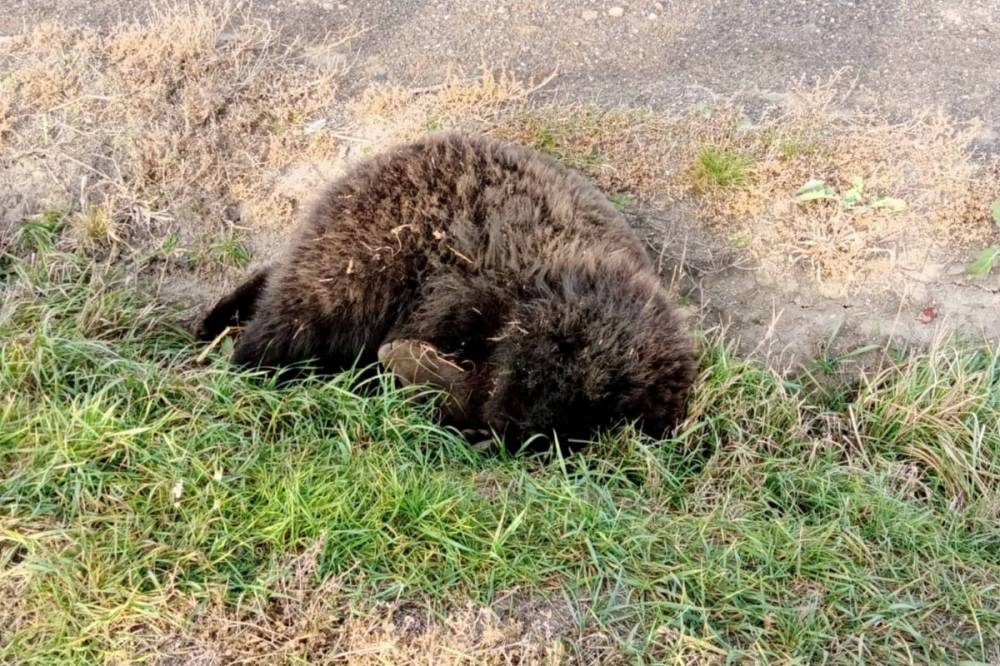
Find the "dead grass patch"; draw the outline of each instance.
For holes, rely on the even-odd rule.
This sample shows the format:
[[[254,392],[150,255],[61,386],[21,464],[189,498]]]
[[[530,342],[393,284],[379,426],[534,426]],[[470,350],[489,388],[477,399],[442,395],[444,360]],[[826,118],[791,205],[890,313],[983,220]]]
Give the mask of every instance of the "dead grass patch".
[[[614,642],[596,630],[588,634],[575,622],[573,612],[559,603],[512,591],[490,607],[454,601],[443,612],[412,602],[360,603],[342,590],[339,579],[329,577],[321,582],[316,572],[322,543],[316,545],[276,566],[272,584],[254,597],[247,597],[235,606],[220,588],[193,595],[167,589],[157,592],[138,593],[112,613],[101,612],[100,605],[109,603],[94,586],[90,592],[97,620],[107,624],[102,655],[103,663],[206,664],[239,663],[408,664],[524,664],[599,663],[624,663]],[[6,559],[0,571],[0,591],[5,601],[0,612],[0,647],[11,636],[37,622],[40,611],[59,618],[64,612],[54,591],[46,597],[52,608],[28,608],[23,591],[32,584],[33,572]]]
[[[450,68],[441,84],[419,88],[406,88],[391,84],[371,86],[348,105],[352,118],[354,141],[361,146],[360,153],[366,155],[394,144],[412,140],[428,132],[447,127],[464,127],[472,129],[483,129],[495,123],[498,118],[516,108],[525,108],[526,101],[533,88],[531,84],[520,80],[504,69],[495,70],[483,65],[478,76],[457,67]]]
[[[0,178],[6,192],[1,208],[11,211],[2,222],[9,227],[19,218],[48,206],[76,212],[72,227],[84,247],[119,241],[139,243],[174,232],[189,240],[240,225],[280,228],[289,223],[299,202],[323,178],[321,173],[298,172],[296,190],[279,181],[299,164],[324,165],[334,161],[338,144],[334,137],[309,130],[309,123],[330,107],[343,68],[316,57],[317,52],[336,48],[332,41],[307,50],[300,44],[283,42],[269,25],[224,3],[180,5],[159,12],[146,24],[124,24],[104,33],[45,23],[0,45]]]
[[[619,645],[622,637],[599,627],[586,627],[579,624],[580,610],[555,601],[510,590],[490,606],[453,601],[442,612],[414,602],[385,602],[366,607],[342,593],[334,578],[317,585],[315,577],[315,551],[297,557],[287,575],[271,592],[272,602],[235,608],[220,598],[207,604],[174,599],[171,607],[186,607],[171,624],[121,626],[128,636],[119,649],[123,661],[149,660],[153,663],[293,663],[299,660],[311,663],[364,665],[397,664],[436,666],[466,664],[496,665],[629,664]],[[662,627],[649,643],[646,657],[688,664],[722,664],[722,650],[673,628]]]

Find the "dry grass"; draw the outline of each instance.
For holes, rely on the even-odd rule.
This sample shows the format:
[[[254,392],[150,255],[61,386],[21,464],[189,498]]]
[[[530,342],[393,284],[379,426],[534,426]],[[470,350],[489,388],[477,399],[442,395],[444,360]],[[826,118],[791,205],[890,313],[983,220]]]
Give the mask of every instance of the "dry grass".
[[[253,663],[287,663],[299,660],[310,663],[349,664],[552,664],[565,663],[564,639],[581,639],[568,611],[536,597],[505,605],[505,599],[518,596],[512,592],[490,608],[470,603],[455,605],[439,614],[414,603],[382,602],[361,613],[356,600],[341,591],[338,580],[331,577],[320,583],[317,568],[322,542],[277,567],[274,585],[259,596],[270,601],[245,603],[236,607],[225,601],[221,589],[208,604],[178,595],[163,604],[177,610],[170,621],[159,620],[155,626],[127,623],[122,626],[121,657],[164,664],[176,660],[190,664]],[[593,663],[611,663],[615,652],[611,643],[598,636],[590,636]]]
[[[505,70],[494,71],[483,64],[479,76],[471,76],[461,68],[453,67],[447,72],[441,85],[409,89],[393,85],[375,85],[367,89],[349,106],[364,139],[373,143],[378,138],[394,143],[413,139],[429,131],[443,127],[471,121],[489,122],[516,105],[521,107],[533,88],[531,84],[521,81]]]
[[[581,624],[586,608],[515,590],[503,594],[489,606],[450,599],[446,609],[434,611],[441,601],[425,605],[412,602],[381,602],[361,610],[357,600],[344,593],[335,577],[320,581],[317,571],[320,543],[279,566],[273,587],[260,592],[261,602],[243,600],[238,606],[226,601],[224,590],[215,590],[209,602],[175,592],[155,600],[161,612],[142,621],[132,616],[108,628],[118,638],[104,656],[106,663],[196,664],[201,666],[236,663],[293,663],[430,666],[467,664],[551,666],[570,663],[613,665],[629,663],[618,644],[624,636],[612,636],[605,630]],[[659,656],[687,664],[722,664],[722,650],[665,625],[657,631],[644,657],[655,660]],[[36,621],[23,607],[18,618],[24,623]]]
[[[342,68],[319,56],[337,46],[331,42],[309,48],[281,42],[269,26],[224,4],[177,6],[154,16],[149,25],[125,24],[105,34],[44,23],[0,46],[0,189],[11,192],[0,206],[9,213],[0,226],[8,228],[20,217],[50,207],[76,212],[72,227],[85,248],[125,241],[140,246],[175,232],[188,241],[233,227],[281,228],[290,223],[297,205],[323,177],[322,166],[334,160],[338,142],[329,134],[308,131],[311,123],[331,106]],[[280,179],[294,170],[295,188]],[[319,169],[295,171],[303,162]]]

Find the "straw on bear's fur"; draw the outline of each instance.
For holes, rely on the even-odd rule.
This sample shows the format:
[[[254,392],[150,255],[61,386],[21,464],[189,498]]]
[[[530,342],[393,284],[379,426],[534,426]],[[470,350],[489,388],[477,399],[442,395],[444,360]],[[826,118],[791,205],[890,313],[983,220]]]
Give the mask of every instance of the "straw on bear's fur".
[[[562,438],[589,437],[596,429],[638,419],[645,431],[659,437],[680,420],[694,372],[693,349],[640,240],[605,197],[581,176],[548,157],[522,147],[449,132],[406,145],[364,163],[329,187],[297,232],[284,258],[258,273],[216,307],[204,322],[202,336],[211,338],[238,319],[247,321],[235,348],[234,361],[242,366],[279,368],[311,358],[327,372],[373,362],[390,341],[415,340],[452,362],[455,373],[439,384],[453,395],[458,406],[446,414],[456,425],[490,427],[510,438],[557,432]]]

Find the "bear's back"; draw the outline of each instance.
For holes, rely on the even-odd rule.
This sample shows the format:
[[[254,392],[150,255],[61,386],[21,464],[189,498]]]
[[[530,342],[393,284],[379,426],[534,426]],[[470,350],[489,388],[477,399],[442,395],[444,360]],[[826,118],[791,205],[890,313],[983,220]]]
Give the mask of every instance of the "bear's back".
[[[385,270],[388,261],[405,265],[457,265],[466,269],[511,272],[538,269],[557,255],[582,252],[623,253],[646,268],[650,262],[640,241],[608,199],[585,178],[546,155],[522,147],[485,138],[456,133],[440,133],[358,164],[348,175],[332,183],[314,207],[299,234],[298,252],[322,252],[333,256],[317,256],[312,259],[323,263],[352,261],[355,271],[370,265],[371,258]]]

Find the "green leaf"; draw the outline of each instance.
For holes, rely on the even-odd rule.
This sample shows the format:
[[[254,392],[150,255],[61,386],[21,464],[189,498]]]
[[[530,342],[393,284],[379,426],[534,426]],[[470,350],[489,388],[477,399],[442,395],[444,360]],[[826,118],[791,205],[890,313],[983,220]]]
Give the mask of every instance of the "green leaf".
[[[836,193],[834,189],[828,185],[823,180],[813,179],[804,184],[799,190],[795,192],[794,196],[797,201],[803,202],[821,199],[831,199],[835,198]]]
[[[991,246],[982,251],[972,263],[967,266],[966,272],[969,276],[977,278],[986,276],[992,269],[1000,258],[1000,246]]]
[[[999,198],[993,202],[991,209],[991,213],[994,221],[997,227],[1000,228],[1000,198]]]
[[[608,197],[609,201],[614,205],[617,210],[624,211],[633,205],[633,198],[628,193],[616,193],[618,194],[613,194]]]
[[[892,197],[874,197],[870,202],[870,207],[877,209],[881,208],[893,212],[901,212],[907,209],[907,204],[904,200]]]
[[[729,241],[730,246],[737,248],[743,248],[748,246],[751,239],[749,233],[743,232],[735,235],[730,238]]]
[[[863,180],[859,177],[853,177],[851,181],[853,186],[842,196],[842,204],[848,208],[857,204],[862,200],[864,188]]]

